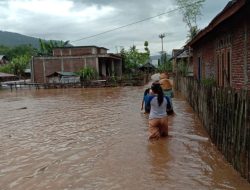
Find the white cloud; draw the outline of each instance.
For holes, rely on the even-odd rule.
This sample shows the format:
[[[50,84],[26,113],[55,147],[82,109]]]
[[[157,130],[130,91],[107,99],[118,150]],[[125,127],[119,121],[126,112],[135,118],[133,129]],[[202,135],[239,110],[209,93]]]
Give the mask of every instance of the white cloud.
[[[72,41],[104,32],[131,23],[138,21],[175,9],[176,5],[173,0],[157,0],[157,2],[150,0],[59,0],[16,0],[0,1],[0,22],[1,30],[11,31],[40,38],[63,40],[68,40]],[[78,41],[73,45],[91,45],[104,46],[113,51],[117,49],[116,47],[124,46],[126,48],[135,45],[141,50],[143,50],[144,41],[148,40],[150,49],[153,54],[161,51],[161,42],[158,36],[162,33],[169,33],[164,40],[164,50],[170,53],[172,49],[182,47],[186,41],[187,29],[180,13],[176,11],[165,15],[117,30],[96,37]],[[199,21],[199,26],[202,28],[208,24],[214,16],[216,16],[219,12],[226,4],[229,0],[221,0],[216,2],[207,0],[202,11],[203,15]]]
[[[21,18],[26,14],[28,14],[32,17],[34,15],[38,15],[46,17],[50,17],[69,18],[76,20],[85,21],[92,21],[97,19],[106,15],[110,15],[114,10],[112,7],[106,6],[99,8],[95,5],[94,5],[87,7],[83,7],[79,10],[73,9],[75,4],[71,1],[67,0],[42,0],[44,1],[38,0],[10,0],[9,3],[10,17],[16,18],[21,17]]]
[[[31,14],[38,14],[51,15],[58,16],[66,14],[64,13],[68,14],[68,13],[73,6],[73,2],[69,1],[61,0],[53,0],[55,1],[47,0],[42,0],[44,1],[38,0],[22,0],[24,1],[16,0],[12,0],[9,2],[9,6],[12,11],[21,14],[22,11],[28,12]]]

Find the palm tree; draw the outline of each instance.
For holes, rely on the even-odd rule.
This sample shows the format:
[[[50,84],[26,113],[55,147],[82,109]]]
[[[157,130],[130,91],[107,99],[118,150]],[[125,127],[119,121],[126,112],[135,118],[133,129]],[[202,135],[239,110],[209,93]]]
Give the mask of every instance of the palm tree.
[[[40,47],[40,54],[43,55],[52,55],[52,52],[54,48],[63,47],[65,47],[69,45],[69,41],[52,41],[54,40],[47,41],[39,39]]]

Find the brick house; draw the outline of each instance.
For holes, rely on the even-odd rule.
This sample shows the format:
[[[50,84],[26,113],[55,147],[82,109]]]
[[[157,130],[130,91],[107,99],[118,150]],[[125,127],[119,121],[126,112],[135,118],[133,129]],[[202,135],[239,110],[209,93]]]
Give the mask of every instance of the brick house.
[[[230,86],[237,89],[246,88],[250,89],[250,10],[250,4],[249,0],[232,0],[227,5],[210,23],[207,27],[200,31],[194,39],[187,44],[187,46],[192,47],[193,58],[194,77],[199,80],[210,78],[214,78],[219,86]]]
[[[31,65],[31,81],[39,83],[47,83],[49,78],[45,77],[56,72],[77,72],[83,68],[89,66],[95,68],[98,73],[100,77],[105,78],[105,77],[114,75],[117,76],[122,76],[122,64],[121,57],[115,54],[107,53],[107,49],[103,47],[91,46],[75,46],[73,47],[65,47],[57,48],[53,49],[53,56],[47,57],[33,57]]]

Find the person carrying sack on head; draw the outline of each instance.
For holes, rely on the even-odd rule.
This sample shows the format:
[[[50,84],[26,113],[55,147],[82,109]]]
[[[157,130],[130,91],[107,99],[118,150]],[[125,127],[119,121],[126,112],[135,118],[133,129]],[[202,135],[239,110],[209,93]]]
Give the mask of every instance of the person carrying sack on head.
[[[169,115],[175,114],[174,113],[172,99],[174,96],[173,91],[173,87],[169,79],[168,74],[164,73],[163,74],[165,75],[162,75],[161,80],[159,82],[162,88],[163,92],[165,96],[169,97],[171,104],[171,109],[167,109],[168,116]],[[163,78],[164,77],[166,78]]]

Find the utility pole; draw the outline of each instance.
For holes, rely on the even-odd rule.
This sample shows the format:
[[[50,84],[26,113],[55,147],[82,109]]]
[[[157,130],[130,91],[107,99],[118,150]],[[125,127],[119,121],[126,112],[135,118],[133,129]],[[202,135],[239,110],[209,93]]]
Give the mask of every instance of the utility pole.
[[[159,35],[159,38],[161,38],[162,48],[162,55],[163,53],[163,39],[166,35],[167,34],[163,33]]]
[[[162,45],[161,58],[161,63],[162,65],[164,61],[163,60],[163,52],[164,54],[163,47],[163,39],[166,35],[167,34],[163,33],[159,35],[159,37],[161,40]]]

